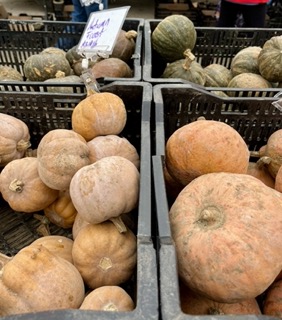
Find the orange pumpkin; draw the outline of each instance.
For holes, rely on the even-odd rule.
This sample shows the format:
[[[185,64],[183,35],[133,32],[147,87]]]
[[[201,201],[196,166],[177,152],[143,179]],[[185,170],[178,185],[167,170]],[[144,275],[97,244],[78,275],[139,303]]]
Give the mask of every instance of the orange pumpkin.
[[[250,162],[248,168],[247,174],[249,174],[255,177],[263,182],[268,186],[272,188],[274,188],[275,184],[275,180],[274,179],[270,174],[267,168],[267,164],[263,161],[263,158],[261,158],[256,162]]]

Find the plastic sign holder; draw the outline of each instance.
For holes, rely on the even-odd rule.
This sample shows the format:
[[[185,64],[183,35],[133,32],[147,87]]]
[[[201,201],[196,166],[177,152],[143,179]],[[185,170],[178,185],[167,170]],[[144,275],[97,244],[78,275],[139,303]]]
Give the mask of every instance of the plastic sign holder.
[[[77,53],[85,57],[85,61],[83,61],[83,67],[87,68],[89,59],[95,60],[99,57],[105,58],[109,57],[112,52],[118,36],[130,7],[131,6],[126,6],[105,10],[104,10],[91,13],[85,27],[77,47]]]
[[[282,111],[282,98],[281,99],[280,97],[280,96],[282,97],[282,90],[281,92],[280,92],[274,96],[276,98],[280,98],[280,99],[279,99],[276,101],[272,102],[272,105],[278,109],[280,111]]]

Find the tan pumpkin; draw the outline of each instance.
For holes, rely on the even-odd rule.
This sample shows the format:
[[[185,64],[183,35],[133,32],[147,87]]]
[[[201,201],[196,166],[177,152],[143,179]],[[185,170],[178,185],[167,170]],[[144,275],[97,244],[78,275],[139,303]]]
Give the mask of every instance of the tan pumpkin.
[[[222,303],[211,300],[193,291],[188,287],[180,283],[180,296],[181,308],[184,313],[192,315],[206,315],[210,316],[225,315],[260,315],[261,311],[258,303],[255,298],[240,301],[236,303]]]
[[[276,187],[275,186],[275,181],[273,177],[270,174],[267,168],[267,164],[264,160],[263,158],[262,158],[255,162],[250,161],[249,164],[247,172],[247,174],[249,174],[257,178],[263,182],[268,186],[272,188]]]
[[[37,151],[38,167],[39,176],[46,185],[56,190],[62,191],[68,189],[71,180],[74,174],[82,167],[90,163],[89,156],[89,149],[85,140],[82,136],[71,130],[63,129],[54,129],[45,134],[39,143]]]
[[[72,236],[74,240],[77,236],[80,230],[84,227],[90,223],[86,221],[81,217],[81,216],[78,212],[77,214],[74,221],[72,228]]]
[[[123,213],[131,212],[137,205],[139,194],[139,171],[131,161],[119,156],[110,156],[101,159],[90,165],[84,167],[77,171],[73,177],[70,184],[70,195],[73,203],[77,211],[83,219],[90,223],[95,224],[105,221],[109,219],[117,218]]]
[[[107,221],[99,224],[89,224],[81,229],[77,235],[74,241],[72,253],[74,264],[79,271],[87,285],[93,289],[107,285],[119,285],[129,280],[133,273],[136,266],[137,244],[136,237],[130,229],[123,233],[120,233],[112,222]]]
[[[282,280],[278,280],[280,281],[275,281],[267,290],[263,305],[263,314],[275,317],[282,318]]]
[[[139,155],[136,149],[126,138],[115,135],[106,135],[104,136],[99,136],[94,138],[87,143],[89,148],[90,154],[90,162],[93,163],[102,158],[109,156],[120,156],[125,158],[132,162],[139,170],[140,160]]]
[[[79,308],[84,298],[85,292],[84,284],[81,276],[76,268],[68,261],[53,254],[41,244],[37,246],[29,246],[22,249],[9,261],[5,263],[1,271],[0,280],[0,316],[5,316],[33,312],[61,309],[68,309]]]
[[[126,62],[129,62],[133,55],[135,51],[136,42],[135,44],[135,42],[138,35],[138,32],[134,30],[124,31],[126,30],[120,30],[112,52],[110,56],[111,57],[118,58]]]
[[[102,78],[132,78],[133,76],[133,72],[132,70],[126,62],[118,58],[116,58],[112,57],[112,58],[103,59],[99,61],[96,62],[89,70],[92,75],[97,79]]]
[[[30,245],[31,246],[35,246],[42,245],[52,253],[57,256],[63,258],[71,263],[73,263],[72,254],[73,240],[64,236],[58,235],[50,235],[42,237],[41,237],[33,241]]]
[[[281,213],[282,207],[282,194],[268,187],[258,179],[246,174],[225,173],[221,172],[202,175],[188,184],[181,192],[171,207],[169,215],[173,239],[176,247],[179,274],[184,283],[196,292],[214,301],[229,303],[234,303],[256,297],[266,290],[280,272],[282,268],[282,239],[281,235],[282,217]]]
[[[16,211],[29,213],[39,211],[50,205],[58,196],[58,191],[47,186],[41,179],[38,172],[38,162],[37,158],[31,157],[27,157],[25,158],[17,159],[10,162],[4,167],[0,175],[0,187],[2,195],[5,201],[7,201],[12,209]]]
[[[14,117],[8,114],[0,113],[0,167],[3,167],[12,160],[21,158],[24,156],[25,152],[31,145],[30,140],[30,135],[28,126],[21,120]]]
[[[83,136],[88,141],[100,135],[117,134],[121,133],[126,123],[127,117],[126,109],[123,100],[115,94],[107,92],[100,93],[91,94],[75,106],[72,115],[72,126],[73,130]]]
[[[44,212],[45,216],[49,219],[49,221],[58,226],[65,229],[70,228],[73,226],[74,221],[77,214],[77,212],[72,202],[69,192],[68,188],[67,190],[61,191],[60,191],[58,196],[56,200],[49,205],[48,207],[44,208]]]
[[[118,286],[104,286],[97,288],[92,291],[86,296],[79,309],[84,310],[97,310],[117,312],[128,311],[132,311],[135,307],[134,303],[132,299],[128,293],[122,288]]]
[[[234,128],[223,122],[211,120],[198,120],[183,126],[175,131],[169,138],[166,144],[165,163],[169,174],[177,181],[185,185],[200,175],[213,172],[223,172],[246,173],[249,162],[249,150],[244,140]]]

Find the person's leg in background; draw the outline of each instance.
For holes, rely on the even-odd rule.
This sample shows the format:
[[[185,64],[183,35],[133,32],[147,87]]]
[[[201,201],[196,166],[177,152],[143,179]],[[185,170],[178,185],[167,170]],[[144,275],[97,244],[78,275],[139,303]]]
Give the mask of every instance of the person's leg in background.
[[[72,21],[75,22],[86,22],[88,18],[85,8],[87,7],[81,5],[80,0],[72,0],[73,5],[74,9],[72,13]]]
[[[234,27],[236,23],[237,16],[239,12],[238,8],[238,4],[237,4],[223,0],[222,0],[220,6],[219,18],[217,23],[217,27]]]
[[[263,28],[265,25],[266,14],[267,8],[267,4],[260,4],[256,5],[242,5],[242,12],[244,20],[244,27],[250,28],[248,27],[257,28]]]

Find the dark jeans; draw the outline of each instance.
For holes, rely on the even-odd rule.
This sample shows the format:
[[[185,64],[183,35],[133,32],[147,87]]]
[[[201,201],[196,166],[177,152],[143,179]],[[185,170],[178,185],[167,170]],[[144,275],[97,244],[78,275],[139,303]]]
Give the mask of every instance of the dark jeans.
[[[265,25],[265,21],[267,6],[267,4],[250,5],[246,5],[238,4],[222,0],[220,8],[220,16],[217,25],[219,27],[236,27],[236,22],[238,15],[242,14],[244,22],[244,27],[248,28],[252,27],[253,28],[263,28]]]
[[[72,21],[77,22],[87,22],[89,16],[92,12],[99,11],[99,5],[96,3],[94,3],[88,6],[81,6],[81,4],[79,0],[72,0],[73,6],[74,6],[74,10],[72,14]],[[104,9],[108,9],[108,0],[103,0],[102,2],[104,6]]]

